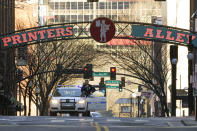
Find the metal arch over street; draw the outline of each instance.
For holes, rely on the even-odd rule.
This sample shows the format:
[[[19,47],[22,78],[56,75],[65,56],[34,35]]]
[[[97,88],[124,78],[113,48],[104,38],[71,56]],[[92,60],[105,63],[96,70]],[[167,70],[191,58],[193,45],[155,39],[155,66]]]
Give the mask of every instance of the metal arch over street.
[[[89,22],[78,22],[68,23],[58,24],[43,26],[16,31],[12,33],[0,36],[0,40],[1,48],[17,47],[25,45],[55,41],[60,40],[84,39],[91,39],[91,35],[89,29],[91,24],[90,20]],[[194,47],[197,47],[197,37],[196,32],[192,32],[189,30],[178,28],[168,26],[158,25],[146,23],[131,22],[121,21],[114,21],[116,31],[114,36],[113,39],[132,39],[141,40],[156,41],[164,43],[169,43],[187,46],[189,43],[189,36],[192,36],[192,43]]]

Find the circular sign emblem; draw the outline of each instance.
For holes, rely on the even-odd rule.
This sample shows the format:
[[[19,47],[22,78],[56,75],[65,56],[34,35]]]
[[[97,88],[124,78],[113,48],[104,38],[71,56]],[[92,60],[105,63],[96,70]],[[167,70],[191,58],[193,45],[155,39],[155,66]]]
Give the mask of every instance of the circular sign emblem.
[[[95,19],[92,23],[90,27],[90,31],[92,38],[98,42],[105,43],[109,41],[114,37],[115,33],[115,26],[113,22],[108,18],[102,17]]]

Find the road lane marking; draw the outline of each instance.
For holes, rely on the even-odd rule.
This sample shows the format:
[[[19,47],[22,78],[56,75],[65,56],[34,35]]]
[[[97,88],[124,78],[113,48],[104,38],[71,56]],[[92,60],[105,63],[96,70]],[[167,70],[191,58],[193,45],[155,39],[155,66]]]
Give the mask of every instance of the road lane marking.
[[[135,120],[135,122],[149,122],[149,120]]]
[[[105,131],[109,131],[109,128],[107,126],[103,126],[103,127]]]
[[[96,121],[95,123],[96,131],[101,131],[101,129],[98,123]]]
[[[133,127],[138,128],[136,127],[144,128],[148,128],[153,129],[151,128],[160,129],[164,129],[162,128],[166,129],[164,128],[171,129],[179,129],[183,128],[188,129],[194,129],[192,128],[196,129],[197,127],[197,126],[185,126],[179,127],[181,126],[177,127],[178,126],[174,127],[160,126],[107,126],[110,128],[121,128],[119,129],[124,128],[129,128]],[[24,126],[29,127],[52,127],[57,128],[55,127],[64,128],[68,127],[73,128],[78,128],[82,126],[78,125],[80,126],[65,125],[17,125],[16,123],[14,124],[0,124],[0,127],[19,127],[23,126],[24,128]],[[93,125],[92,127],[94,127]]]
[[[65,120],[51,120],[52,123],[63,122],[65,122]]]
[[[95,123],[91,122],[90,121],[90,126],[97,128],[96,129],[96,131],[101,131],[101,129],[98,123],[96,121]],[[95,125],[94,126],[94,124],[95,124]]]
[[[120,122],[120,120],[118,119],[107,119],[108,122]]]
[[[94,127],[93,122],[90,122],[90,126]]]

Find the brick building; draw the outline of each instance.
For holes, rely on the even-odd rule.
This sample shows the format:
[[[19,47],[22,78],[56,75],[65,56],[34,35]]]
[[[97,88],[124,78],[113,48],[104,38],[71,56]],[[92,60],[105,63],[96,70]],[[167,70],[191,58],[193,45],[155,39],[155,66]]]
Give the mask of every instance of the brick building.
[[[16,115],[15,107],[16,99],[16,92],[15,73],[15,69],[14,54],[14,50],[16,49],[4,49],[0,48],[0,115]],[[15,29],[15,8],[14,10],[15,4],[15,0],[0,0],[0,36],[6,34],[13,32]]]

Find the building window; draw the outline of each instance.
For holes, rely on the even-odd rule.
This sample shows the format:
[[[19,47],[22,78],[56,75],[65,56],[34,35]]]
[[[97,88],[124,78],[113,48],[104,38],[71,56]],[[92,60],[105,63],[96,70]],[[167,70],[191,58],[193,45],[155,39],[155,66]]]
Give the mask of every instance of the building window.
[[[60,22],[65,22],[65,15],[60,15]]]
[[[77,22],[77,15],[71,15],[71,22]]]
[[[58,3],[59,2],[55,2],[55,9],[58,9],[59,8]]]
[[[90,21],[93,20],[93,15],[90,15]]]
[[[89,21],[90,16],[88,15],[84,15],[84,21]]]
[[[96,4],[99,6],[98,9],[105,9],[105,3],[103,2],[99,2],[99,4]]]
[[[66,9],[70,9],[70,2],[66,2]]]
[[[59,16],[57,15],[55,15],[55,22],[59,22]]]
[[[93,2],[91,2],[90,5],[90,9],[93,9]]]
[[[123,9],[123,2],[118,2],[118,9]]]
[[[60,9],[65,9],[65,2],[60,2]]]
[[[89,2],[84,2],[84,9],[90,9]]]
[[[130,113],[131,111],[131,110],[130,106],[121,106],[121,112],[124,113]]]
[[[105,8],[110,9],[111,9],[111,2],[107,2],[107,7]]]
[[[78,21],[81,21],[79,22],[83,21],[83,15],[78,15]]]
[[[77,9],[77,2],[71,2],[71,9]]]
[[[112,2],[112,9],[117,9],[117,2]]]
[[[66,15],[65,18],[65,22],[70,22],[70,15]]]
[[[129,9],[129,2],[124,2],[124,9]]]
[[[117,15],[112,15],[112,20],[118,21],[117,20]]]
[[[83,2],[78,2],[78,9],[83,9]]]

